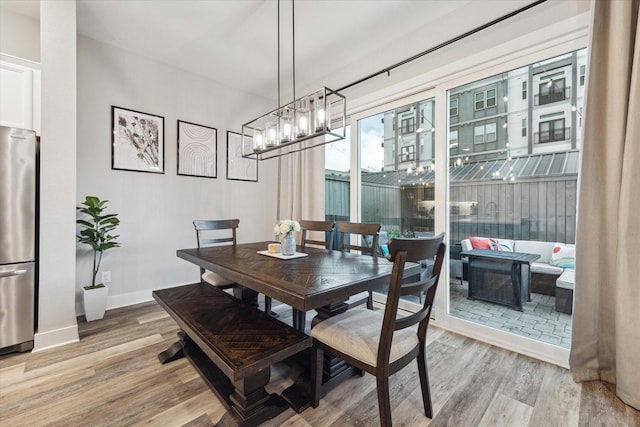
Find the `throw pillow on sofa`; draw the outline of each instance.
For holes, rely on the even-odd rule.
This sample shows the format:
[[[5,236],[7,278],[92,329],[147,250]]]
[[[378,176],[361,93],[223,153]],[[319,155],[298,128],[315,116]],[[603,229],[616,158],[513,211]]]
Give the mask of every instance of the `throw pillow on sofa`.
[[[506,240],[494,239],[489,239],[490,241],[490,247],[491,249],[496,251],[513,252],[513,248],[510,242]]]
[[[485,238],[475,237],[470,236],[469,239],[473,249],[491,249],[490,243],[490,239],[489,238]]]
[[[568,246],[557,244],[553,248],[550,260],[550,264],[558,267],[571,269],[575,268],[575,246]]]

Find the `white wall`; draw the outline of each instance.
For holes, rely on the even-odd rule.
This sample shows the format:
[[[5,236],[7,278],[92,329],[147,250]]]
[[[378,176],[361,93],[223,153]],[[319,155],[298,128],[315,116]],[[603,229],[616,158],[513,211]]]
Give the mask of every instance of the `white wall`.
[[[276,160],[261,161],[258,166],[259,182],[230,181],[226,179],[226,130],[240,132],[242,123],[268,110],[274,102],[247,95],[207,80],[84,37],[78,37],[78,91],[77,198],[78,204],[87,195],[94,195],[109,200],[109,211],[118,213],[121,223],[118,232],[122,246],[105,253],[101,271],[112,271],[108,308],[130,304],[151,299],[151,290],[195,281],[198,277],[198,268],[176,257],[176,249],[196,246],[195,233],[192,224],[193,219],[238,217],[241,221],[237,236],[240,242],[272,239],[272,227],[276,219]],[[164,131],[165,175],[111,169],[111,105],[164,116]],[[218,146],[217,179],[176,176],[177,119],[217,128]],[[84,246],[78,246],[76,290],[78,305],[78,313],[82,313],[81,287],[91,282],[91,256]]]
[[[25,59],[36,62],[40,62],[40,27],[38,21],[24,15],[18,14],[2,7],[0,15],[0,52],[9,55]]]

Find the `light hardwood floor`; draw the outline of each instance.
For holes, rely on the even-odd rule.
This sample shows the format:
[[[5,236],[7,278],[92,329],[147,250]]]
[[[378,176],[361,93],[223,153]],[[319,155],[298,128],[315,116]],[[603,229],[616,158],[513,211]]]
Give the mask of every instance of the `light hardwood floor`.
[[[175,341],[177,326],[156,303],[145,304],[109,311],[103,320],[87,323],[79,319],[81,342],[41,352],[0,356],[0,426],[132,426],[136,425],[179,426],[211,426],[221,418],[225,410],[185,358],[162,366],[156,355]],[[615,397],[613,386],[599,382],[575,384],[567,370],[432,327],[429,332],[428,356],[435,416],[432,420],[424,417],[421,401],[416,367],[412,364],[390,378],[394,425],[402,426],[640,426],[640,412],[629,407]],[[264,425],[271,426],[371,426],[379,424],[374,377],[367,375],[347,380],[327,395],[316,409],[310,408],[298,415],[290,409]],[[281,364],[273,368],[270,391],[279,392],[290,384],[296,373],[295,367]],[[281,307],[281,319],[286,320],[289,308]]]

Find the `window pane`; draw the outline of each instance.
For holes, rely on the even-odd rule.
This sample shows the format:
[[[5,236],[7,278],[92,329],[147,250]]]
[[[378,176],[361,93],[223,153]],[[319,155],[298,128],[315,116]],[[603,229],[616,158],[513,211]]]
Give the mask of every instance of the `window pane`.
[[[492,89],[487,91],[486,102],[487,108],[496,106],[496,89]]]
[[[496,123],[490,123],[485,125],[486,132],[486,142],[492,142],[496,141]]]
[[[416,237],[434,233],[434,129],[435,99],[428,99],[364,118],[358,121],[358,133],[361,155],[361,222],[381,224],[378,255],[382,255],[389,238],[401,236],[408,237]]]
[[[484,125],[479,125],[481,126],[476,126],[474,129],[474,143],[478,144],[479,143],[483,143],[484,141],[484,131],[485,133]]]
[[[347,125],[345,139],[325,145],[325,220],[344,221],[348,221],[350,217],[350,156],[351,144],[350,137],[351,127]],[[334,233],[334,248],[338,247],[337,237]]]
[[[450,161],[449,176],[449,220],[450,280],[448,290],[450,315],[531,338],[566,347],[570,346],[571,316],[556,309],[553,291],[546,291],[538,281],[530,283],[531,301],[524,297],[522,311],[528,320],[534,321],[546,331],[517,326],[514,308],[496,302],[495,294],[485,299],[476,298],[478,294],[468,291],[472,285],[468,262],[461,255],[462,241],[474,236],[513,241],[518,252],[518,242],[557,242],[571,244],[575,243],[575,223],[579,150],[581,143],[579,130],[584,88],[574,92],[567,84],[580,78],[574,75],[586,63],[587,55],[583,49],[449,89],[448,96],[457,100],[458,115],[455,124],[450,121],[449,136]],[[484,283],[498,293],[512,291],[510,271],[500,275],[486,268],[483,272]],[[491,122],[487,122],[487,116],[477,113],[479,101],[484,101],[484,107],[491,107]],[[523,253],[531,250],[525,243]],[[529,98],[528,89],[530,85],[532,92]],[[549,176],[554,178],[551,186]]]
[[[458,115],[458,100],[456,99],[452,99],[450,102],[450,116],[454,116]]]

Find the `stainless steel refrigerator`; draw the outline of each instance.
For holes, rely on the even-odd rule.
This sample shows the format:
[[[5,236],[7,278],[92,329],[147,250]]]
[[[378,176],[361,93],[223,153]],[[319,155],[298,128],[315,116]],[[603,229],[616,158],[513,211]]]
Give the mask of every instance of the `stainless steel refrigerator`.
[[[16,351],[26,351],[33,348],[35,318],[36,278],[36,201],[37,165],[36,160],[37,146],[35,131],[0,126],[0,354]]]

